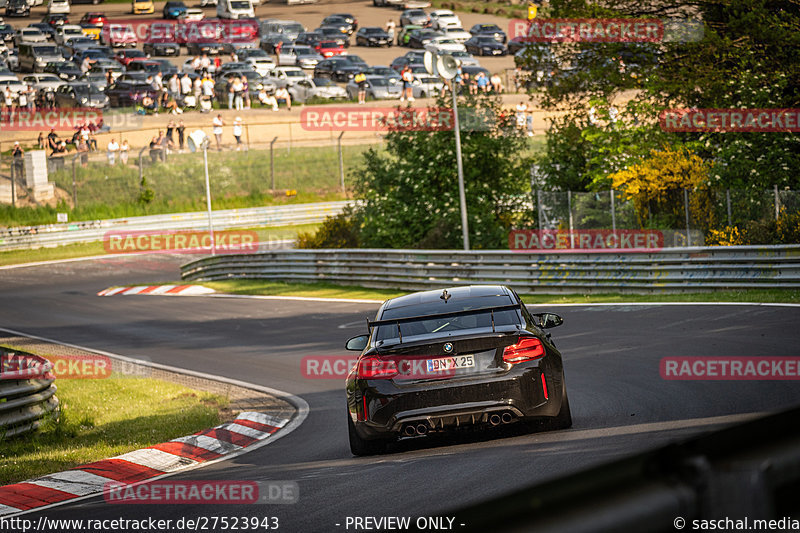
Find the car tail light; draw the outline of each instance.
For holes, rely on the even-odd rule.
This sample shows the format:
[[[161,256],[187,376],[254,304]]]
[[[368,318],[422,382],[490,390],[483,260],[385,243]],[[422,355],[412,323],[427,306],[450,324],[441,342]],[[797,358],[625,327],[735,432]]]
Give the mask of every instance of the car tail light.
[[[544,347],[539,339],[535,337],[525,337],[519,339],[518,343],[505,348],[503,354],[503,360],[508,363],[513,364],[540,358],[545,355]]]
[[[376,357],[367,357],[360,360],[358,363],[357,377],[360,379],[389,379],[397,375],[398,371],[396,363],[392,361],[383,360]]]

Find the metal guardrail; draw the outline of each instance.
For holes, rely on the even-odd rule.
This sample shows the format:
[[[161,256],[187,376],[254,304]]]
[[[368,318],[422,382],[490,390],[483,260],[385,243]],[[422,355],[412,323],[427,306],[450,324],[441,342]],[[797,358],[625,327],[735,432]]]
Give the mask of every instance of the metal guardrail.
[[[140,231],[145,230],[205,230],[208,224],[207,211],[135,217],[59,224],[10,228],[0,231],[0,251],[58,246],[77,243],[101,241],[105,233],[114,230]],[[349,203],[348,201],[328,202],[212,211],[214,229],[222,229],[267,226],[297,225],[322,222],[326,217],[338,214]]]
[[[45,419],[58,414],[59,401],[55,394],[57,389],[54,376],[51,372],[53,364],[40,356],[17,352],[1,353],[3,366],[0,370],[0,440],[20,435],[37,429]]]
[[[701,290],[769,288],[800,289],[800,245],[670,248],[651,253],[560,253],[534,254],[494,251],[357,249],[325,250],[282,250],[246,255],[229,255],[204,258],[182,265],[182,279],[194,281],[233,279],[266,279],[293,282],[327,282],[376,288],[394,288],[406,290],[421,290],[456,284],[507,284],[522,294],[585,292],[684,292]]]

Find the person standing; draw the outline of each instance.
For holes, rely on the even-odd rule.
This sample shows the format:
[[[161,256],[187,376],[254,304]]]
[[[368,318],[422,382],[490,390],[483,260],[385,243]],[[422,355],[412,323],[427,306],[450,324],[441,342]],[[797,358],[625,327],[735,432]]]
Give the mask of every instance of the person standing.
[[[182,119],[181,119],[178,124],[177,128],[176,128],[178,136],[179,146],[179,152],[183,154],[185,142],[185,125]]]
[[[394,40],[395,32],[396,25],[393,19],[391,19],[386,23],[385,30],[389,36],[390,43]]]
[[[44,149],[45,147],[44,135],[43,132],[39,132],[38,138],[37,141],[37,145],[38,149]]]
[[[120,161],[122,165],[127,165],[129,152],[129,147],[127,139],[124,139],[120,147]]]
[[[358,104],[366,104],[366,93],[367,79],[366,74],[362,71],[360,71],[355,75],[354,80],[357,85],[358,89]]]
[[[168,140],[170,145],[174,146],[174,132],[177,124],[171,118],[167,125],[166,130],[166,137]]]
[[[241,139],[243,131],[242,118],[237,116],[234,121],[233,130],[233,134],[235,138],[236,142],[236,151],[240,151],[242,147],[242,141]]]
[[[212,131],[215,137],[218,152],[221,151],[222,143],[222,136],[224,123],[220,113],[212,120],[213,127]]]
[[[515,109],[516,126],[520,129],[525,129],[527,122],[526,116],[528,108],[525,102],[520,102]]]
[[[113,137],[107,145],[107,154],[108,162],[111,166],[115,165],[116,160],[116,156],[120,149],[119,145]]]
[[[412,85],[413,81],[413,74],[409,66],[407,64],[403,69],[401,73],[401,77],[403,81],[403,91],[401,101],[406,101],[412,102],[414,101]]]
[[[15,140],[14,147],[12,153],[13,162],[16,176],[21,177],[23,172],[24,162],[24,151],[21,147],[19,142]]]

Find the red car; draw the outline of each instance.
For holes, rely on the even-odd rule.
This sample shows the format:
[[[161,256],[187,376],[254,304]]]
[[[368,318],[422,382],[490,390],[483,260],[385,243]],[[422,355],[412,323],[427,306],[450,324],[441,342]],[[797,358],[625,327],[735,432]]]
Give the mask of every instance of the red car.
[[[80,23],[91,24],[98,27],[103,27],[107,20],[106,15],[100,12],[88,12],[81,18]]]
[[[103,44],[117,48],[135,48],[139,42],[135,31],[130,24],[105,23],[102,29],[101,38]]]
[[[335,41],[321,41],[314,46],[314,49],[321,55],[326,58],[332,57],[346,53],[346,49]]]
[[[137,58],[147,60],[147,55],[143,51],[136,49],[124,49],[126,50],[121,50],[116,53],[115,59],[123,65],[126,66],[132,61]]]

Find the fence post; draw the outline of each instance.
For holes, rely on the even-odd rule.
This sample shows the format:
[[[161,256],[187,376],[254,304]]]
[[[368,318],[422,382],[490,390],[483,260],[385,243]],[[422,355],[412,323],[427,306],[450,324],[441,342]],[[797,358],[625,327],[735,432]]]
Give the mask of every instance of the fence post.
[[[542,217],[541,191],[538,187],[536,191],[537,201],[537,214],[539,230],[543,230]]]
[[[727,215],[728,227],[732,226],[731,204],[731,202],[730,189],[726,189],[726,197],[727,211]]]
[[[686,229],[687,247],[691,247],[690,225],[689,212],[689,204],[688,191],[685,187],[683,190],[684,194],[684,201],[685,215]]]
[[[777,222],[779,218],[780,208],[780,203],[777,184],[775,184],[774,187],[774,200],[775,214],[775,218],[776,222]]]
[[[342,192],[346,197],[346,191],[344,177],[343,155],[342,144],[342,138],[345,132],[343,130],[338,137],[337,143],[338,145],[339,170]]]
[[[274,156],[274,144],[278,138],[276,135],[270,143],[270,159],[271,181],[271,190],[274,191],[275,189],[275,179]]]
[[[616,231],[616,225],[615,202],[615,192],[613,188],[610,191],[611,208],[612,226],[612,231],[615,235]]]
[[[16,189],[15,185],[16,175],[16,171],[15,166],[12,161],[10,168],[11,186],[11,193],[12,207],[16,207]]]
[[[246,144],[246,145],[248,152],[250,148],[249,133],[249,124],[245,124]]]
[[[569,222],[570,240],[570,247],[574,249],[574,244],[573,221],[573,216],[571,208],[571,190],[568,190],[568,197],[567,195],[568,203],[568,218]]]
[[[71,162],[72,166],[72,189],[73,205],[73,209],[77,208],[78,204],[77,200],[76,177],[76,160],[80,157],[80,153],[76,153],[72,158]]]

